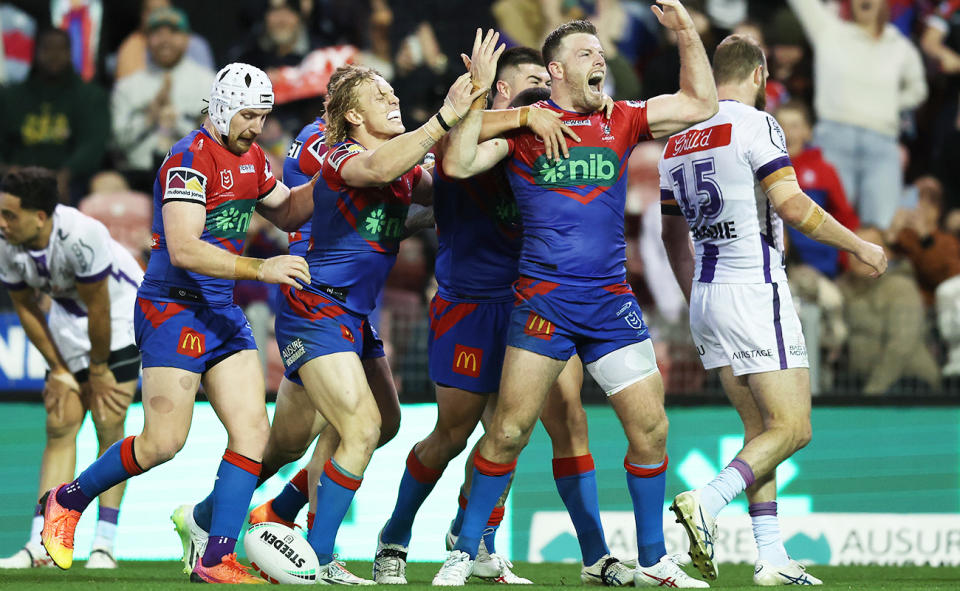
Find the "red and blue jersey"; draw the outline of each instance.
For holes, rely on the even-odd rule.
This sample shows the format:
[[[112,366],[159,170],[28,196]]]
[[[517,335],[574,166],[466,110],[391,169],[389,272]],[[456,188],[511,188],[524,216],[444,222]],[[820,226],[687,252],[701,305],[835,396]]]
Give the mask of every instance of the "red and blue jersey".
[[[523,246],[519,266],[519,274],[571,286],[607,286],[625,281],[625,261],[624,216],[628,158],[636,143],[650,138],[645,101],[617,101],[609,121],[600,111],[590,114],[565,111],[551,101],[543,101],[534,106],[555,111],[582,138],[579,143],[568,140],[570,158],[554,161],[546,159],[543,143],[529,130],[520,130],[507,137],[511,157],[507,159],[507,172],[521,215],[523,227]]]
[[[283,179],[285,184],[291,188],[308,183],[321,169],[323,161],[323,156],[327,150],[325,143],[325,121],[319,117],[302,129],[292,143],[285,159],[283,170]],[[305,257],[308,250],[310,235],[310,221],[297,230],[288,234],[289,254]]]
[[[522,241],[522,229],[518,209],[507,179],[500,165],[473,178],[461,180],[453,179],[442,173],[442,160],[438,157],[435,169],[433,190],[434,214],[439,245],[435,268],[438,291],[445,300],[452,301],[473,300],[512,301],[512,285],[518,275],[518,263]]]
[[[201,204],[206,208],[206,219],[200,239],[234,254],[242,253],[250,219],[256,204],[273,190],[277,182],[261,149],[256,143],[243,155],[237,156],[215,141],[204,128],[193,131],[174,145],[158,172],[154,185],[154,208],[151,257],[138,296],[153,301],[175,301],[216,306],[230,305],[233,301],[234,280],[210,277],[174,266],[171,261],[165,238],[162,210],[164,203],[179,201]]]
[[[419,183],[423,172],[420,166],[416,166],[388,185],[377,187],[356,188],[348,186],[341,175],[342,165],[365,150],[361,144],[349,139],[330,148],[326,155],[314,192],[314,211],[311,223],[311,245],[306,258],[310,267],[311,283],[304,288],[333,299],[345,309],[356,314],[367,315],[373,311],[377,298],[394,263],[405,228],[405,222],[414,187]]]

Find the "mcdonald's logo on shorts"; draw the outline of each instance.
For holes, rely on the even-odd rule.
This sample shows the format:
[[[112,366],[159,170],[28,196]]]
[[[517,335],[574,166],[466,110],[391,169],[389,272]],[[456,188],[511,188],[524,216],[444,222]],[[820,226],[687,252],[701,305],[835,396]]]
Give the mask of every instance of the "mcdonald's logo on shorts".
[[[483,349],[471,347],[455,344],[454,355],[453,372],[475,378],[479,377],[482,364]]]
[[[524,332],[526,335],[544,340],[551,340],[556,328],[551,322],[540,317],[536,313],[531,312],[526,321],[524,328]]]
[[[340,324],[342,337],[352,343],[355,343],[355,338],[353,334],[349,328],[342,324]]]
[[[199,333],[188,327],[183,327],[178,340],[177,352],[194,358],[198,358],[205,353],[205,335]]]

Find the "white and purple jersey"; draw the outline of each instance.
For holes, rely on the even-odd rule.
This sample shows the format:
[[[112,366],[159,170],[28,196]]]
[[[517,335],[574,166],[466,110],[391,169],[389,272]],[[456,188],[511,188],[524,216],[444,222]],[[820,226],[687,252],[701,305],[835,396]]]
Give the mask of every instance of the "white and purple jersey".
[[[12,245],[0,237],[0,282],[9,290],[36,289],[50,296],[56,305],[71,318],[86,319],[87,309],[77,290],[77,283],[93,283],[108,277],[112,320],[124,324],[131,323],[137,288],[143,277],[142,269],[133,256],[121,245],[112,239],[106,227],[100,222],[71,207],[57,205],[52,216],[53,226],[48,244],[44,249],[35,251],[22,246]]]
[[[676,200],[691,229],[696,251],[695,280],[706,283],[772,283],[786,279],[783,262],[783,224],[758,182],[792,165],[787,153],[784,134],[773,116],[740,102],[726,100],[720,102],[718,113],[711,118],[669,138],[659,163],[661,201]]]

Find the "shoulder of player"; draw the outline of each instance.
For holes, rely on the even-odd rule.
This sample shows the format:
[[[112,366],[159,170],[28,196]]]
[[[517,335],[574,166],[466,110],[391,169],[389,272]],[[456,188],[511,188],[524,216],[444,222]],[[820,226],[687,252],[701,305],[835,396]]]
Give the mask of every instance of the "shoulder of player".
[[[90,238],[105,233],[109,235],[109,231],[103,223],[95,218],[86,214],[75,208],[64,205],[58,205],[55,211],[56,221],[56,231],[53,237],[56,241],[66,244],[70,244],[86,238]]]
[[[361,144],[348,140],[334,145],[327,151],[323,166],[323,170],[331,170],[339,172],[341,165],[349,158],[366,150]]]

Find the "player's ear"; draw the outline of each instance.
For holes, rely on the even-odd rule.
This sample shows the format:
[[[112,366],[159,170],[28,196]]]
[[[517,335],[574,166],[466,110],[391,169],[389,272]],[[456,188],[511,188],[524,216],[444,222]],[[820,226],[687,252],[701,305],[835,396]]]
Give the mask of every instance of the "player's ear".
[[[547,65],[547,69],[550,75],[551,79],[563,79],[563,67],[561,63],[556,61],[552,61]]]
[[[753,72],[753,82],[759,86],[764,84],[765,80],[765,70],[763,64],[756,66]]]
[[[497,93],[503,97],[508,100],[512,98],[511,96],[509,84],[502,80],[498,80],[495,84],[496,89]]]
[[[358,126],[362,124],[363,118],[361,114],[355,109],[350,109],[345,113],[344,117],[348,123]]]

